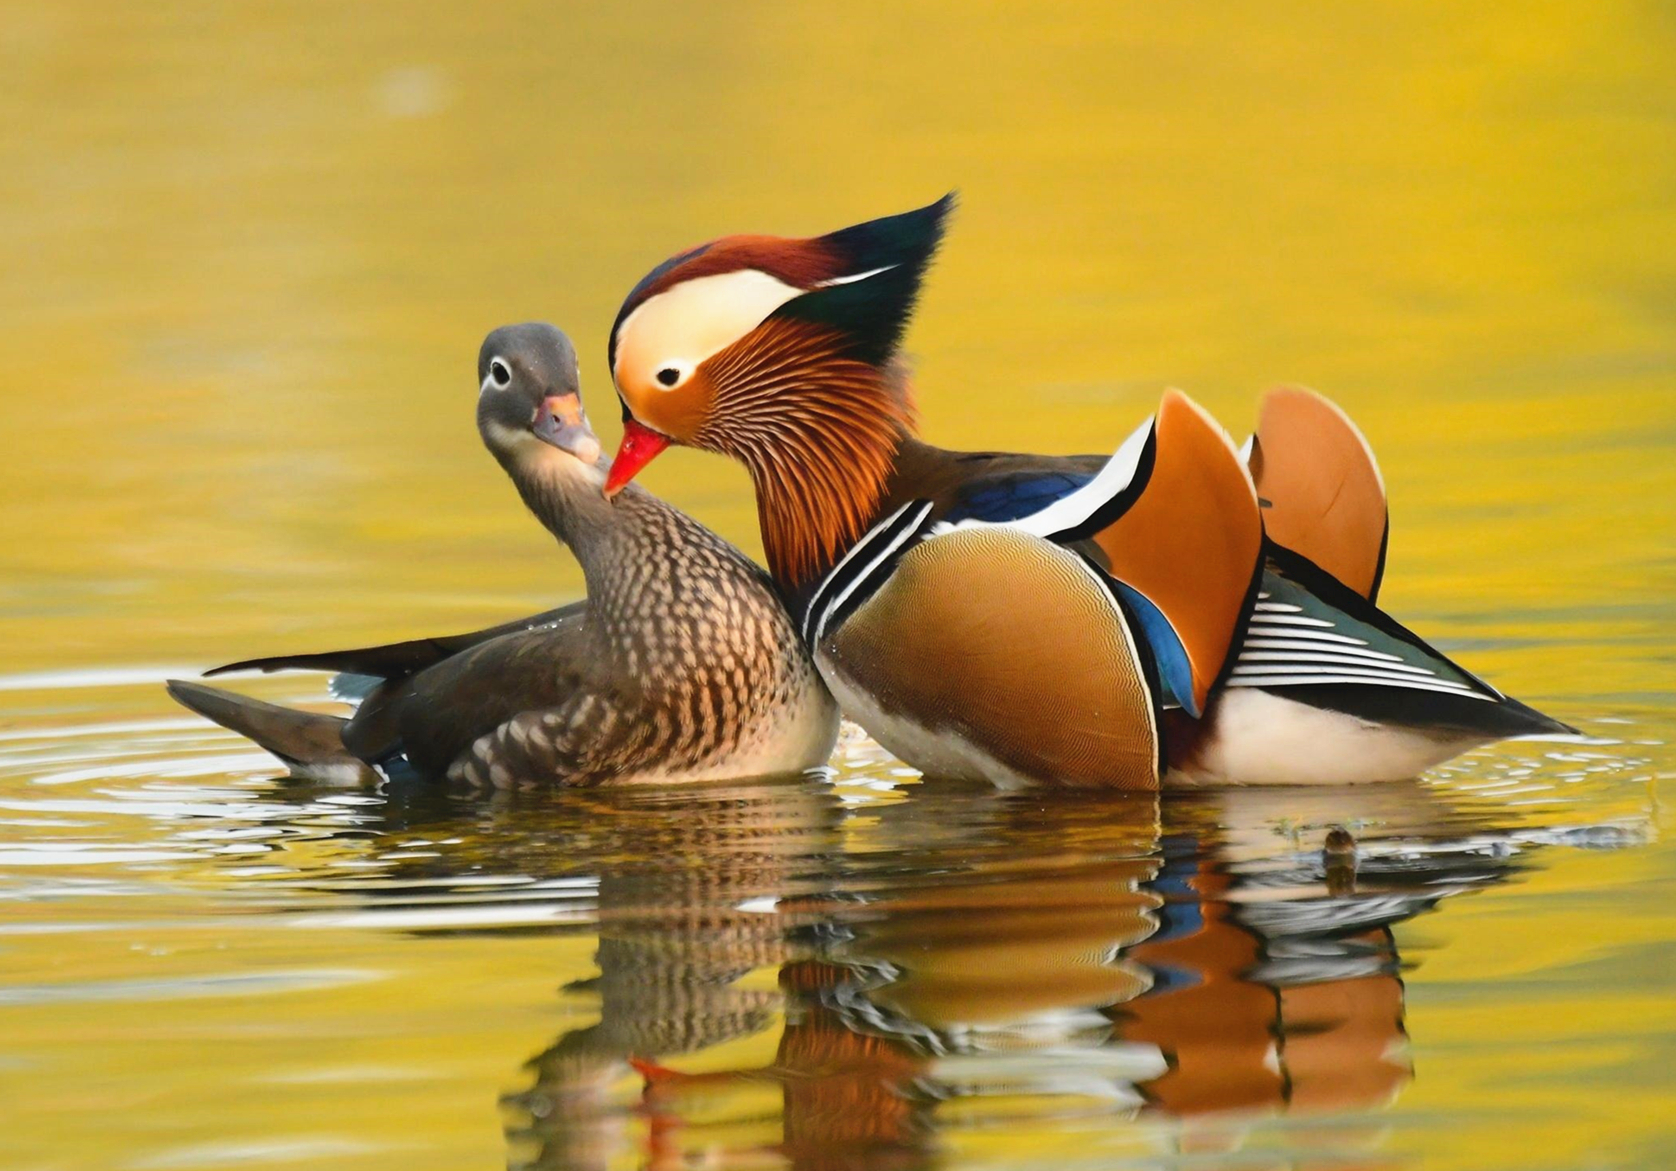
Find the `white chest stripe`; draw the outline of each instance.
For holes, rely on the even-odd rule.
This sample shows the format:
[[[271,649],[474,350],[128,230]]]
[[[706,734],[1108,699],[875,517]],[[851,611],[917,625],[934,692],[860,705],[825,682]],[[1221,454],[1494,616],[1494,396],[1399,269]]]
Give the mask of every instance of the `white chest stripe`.
[[[868,579],[873,570],[888,558],[899,548],[918,535],[921,526],[933,503],[927,500],[919,506],[911,522],[883,546],[822,610],[815,626],[812,642],[818,644],[824,635],[828,623],[860,585]]]
[[[806,640],[812,640],[817,617],[826,610],[829,596],[845,578],[849,566],[866,553],[875,542],[880,540],[916,502],[909,501],[877,523],[863,535],[818,583],[802,616],[802,629]]]
[[[803,612],[803,637],[813,643],[816,625],[825,625],[825,617],[831,610],[831,595],[849,580],[851,566],[872,553],[907,511],[923,503],[923,508],[930,508],[930,501],[910,501],[865,532],[826,574],[810,597],[810,604]],[[916,529],[925,515],[923,511],[905,530],[909,533]]]

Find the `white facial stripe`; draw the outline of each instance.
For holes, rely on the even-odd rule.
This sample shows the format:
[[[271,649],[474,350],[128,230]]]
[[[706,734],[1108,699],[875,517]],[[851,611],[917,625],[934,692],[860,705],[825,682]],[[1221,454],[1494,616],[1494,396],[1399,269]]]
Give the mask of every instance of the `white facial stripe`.
[[[893,264],[883,266],[860,273],[832,278],[824,281],[818,282],[817,287],[830,287],[853,283],[864,280],[890,270],[898,266]]]
[[[682,371],[683,379],[693,368],[761,324],[772,312],[804,291],[759,270],[744,269],[685,281],[649,299],[631,312],[618,329],[615,376],[629,374],[663,390],[652,379],[658,369],[671,365]]]

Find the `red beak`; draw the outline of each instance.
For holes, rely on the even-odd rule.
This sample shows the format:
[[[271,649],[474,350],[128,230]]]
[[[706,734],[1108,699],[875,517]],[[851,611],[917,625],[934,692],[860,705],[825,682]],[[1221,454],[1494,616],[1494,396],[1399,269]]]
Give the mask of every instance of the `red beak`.
[[[669,438],[646,427],[633,419],[625,419],[623,436],[609,472],[603,492],[608,499],[613,497],[636,476],[639,472],[672,442]]]

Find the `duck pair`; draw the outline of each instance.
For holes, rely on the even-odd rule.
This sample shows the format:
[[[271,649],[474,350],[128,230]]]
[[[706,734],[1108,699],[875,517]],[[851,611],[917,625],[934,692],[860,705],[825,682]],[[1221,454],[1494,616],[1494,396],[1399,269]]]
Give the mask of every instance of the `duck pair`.
[[[629,293],[612,329],[608,358],[624,414],[624,441],[608,471],[581,416],[569,346],[533,327],[491,335],[480,360],[480,429],[534,511],[583,561],[589,603],[475,635],[238,666],[327,668],[375,675],[384,680],[351,722],[309,727],[359,765],[403,755],[421,769],[496,781],[533,767],[569,780],[672,779],[806,767],[826,759],[835,719],[814,672],[850,717],[904,761],[937,776],[1150,789],[1177,783],[1291,784],[1402,779],[1491,739],[1572,731],[1466,672],[1376,607],[1388,532],[1385,490],[1370,449],[1346,415],[1307,390],[1272,392],[1244,451],[1191,399],[1175,391],[1110,457],[950,451],[921,442],[898,351],[953,201],[806,239],[735,235],[682,253],[654,269]],[[629,481],[671,443],[734,457],[752,476],[773,590],[742,555]],[[177,683],[176,697],[233,727],[224,693]],[[565,357],[564,382],[524,352],[545,347]]]

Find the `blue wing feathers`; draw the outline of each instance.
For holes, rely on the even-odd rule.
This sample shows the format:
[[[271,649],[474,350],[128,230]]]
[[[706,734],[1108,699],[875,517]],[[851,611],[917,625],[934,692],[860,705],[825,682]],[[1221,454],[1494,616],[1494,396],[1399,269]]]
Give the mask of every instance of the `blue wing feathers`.
[[[993,523],[1003,523],[1019,519],[1044,509],[1058,500],[1088,485],[1094,478],[1093,473],[1050,472],[1019,475],[981,481],[964,490],[945,519],[950,521],[975,520]]]
[[[1137,622],[1155,661],[1160,680],[1187,713],[1196,719],[1202,714],[1195,700],[1189,660],[1178,635],[1160,610],[1140,592],[1120,581],[1112,579],[1125,603],[1125,607]]]

